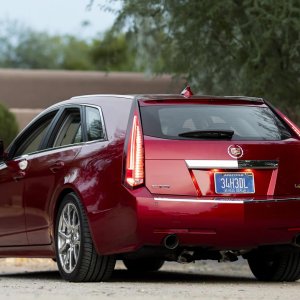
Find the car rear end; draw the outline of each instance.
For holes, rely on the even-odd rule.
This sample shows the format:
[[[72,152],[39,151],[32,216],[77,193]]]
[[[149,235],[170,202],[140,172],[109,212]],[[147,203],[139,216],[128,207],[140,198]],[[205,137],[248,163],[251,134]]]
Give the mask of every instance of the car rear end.
[[[126,156],[124,162],[124,184],[132,196],[136,199],[138,248],[149,246],[159,246],[171,249],[179,247],[188,248],[209,249],[213,251],[232,250],[247,250],[266,245],[299,244],[300,222],[300,179],[298,154],[300,149],[299,131],[290,121],[286,121],[261,99],[245,98],[192,97],[187,99],[183,97],[140,97],[136,106],[133,110],[125,147]]]

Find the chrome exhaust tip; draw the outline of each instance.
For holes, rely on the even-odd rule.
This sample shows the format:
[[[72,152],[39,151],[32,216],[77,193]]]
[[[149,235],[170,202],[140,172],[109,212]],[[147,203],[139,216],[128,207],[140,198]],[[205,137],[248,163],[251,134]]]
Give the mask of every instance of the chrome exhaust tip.
[[[179,244],[179,239],[177,235],[175,234],[170,234],[168,235],[164,238],[163,243],[164,247],[170,250],[173,250],[177,248]]]

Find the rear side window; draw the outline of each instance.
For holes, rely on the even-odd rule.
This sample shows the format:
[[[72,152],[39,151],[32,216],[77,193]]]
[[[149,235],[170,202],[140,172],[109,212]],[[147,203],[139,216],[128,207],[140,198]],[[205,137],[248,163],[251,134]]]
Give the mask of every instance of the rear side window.
[[[144,134],[150,136],[167,139],[210,139],[217,138],[213,135],[209,136],[209,133],[216,133],[224,131],[232,133],[231,140],[269,140],[273,141],[286,139],[291,137],[290,132],[268,107],[228,105],[155,105],[151,106],[140,107]]]
[[[87,137],[88,141],[100,140],[105,138],[104,127],[102,119],[100,114],[100,110],[98,108],[92,107],[86,107],[86,117]]]

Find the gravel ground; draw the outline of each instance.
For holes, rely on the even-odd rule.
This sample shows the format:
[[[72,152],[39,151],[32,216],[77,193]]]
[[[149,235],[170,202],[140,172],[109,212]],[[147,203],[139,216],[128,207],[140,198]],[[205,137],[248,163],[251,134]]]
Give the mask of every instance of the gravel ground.
[[[123,263],[118,263],[111,281],[104,283],[69,283],[62,280],[53,261],[40,259],[0,259],[0,299],[44,299],[49,300],[55,298],[55,300],[66,299],[122,299],[196,299],[206,300],[217,299],[287,299],[291,300],[299,298],[300,281],[293,283],[260,283],[255,280],[248,268],[247,264],[243,260],[233,263],[221,263],[206,261],[193,264],[183,265],[175,263],[166,263],[160,272],[140,276],[129,274],[124,268]]]

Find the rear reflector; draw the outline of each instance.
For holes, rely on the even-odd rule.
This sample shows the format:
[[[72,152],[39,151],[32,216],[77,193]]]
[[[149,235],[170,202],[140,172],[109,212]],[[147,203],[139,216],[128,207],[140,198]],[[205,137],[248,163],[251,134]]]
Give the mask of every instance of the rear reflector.
[[[129,138],[127,152],[126,166],[125,181],[130,187],[135,187],[144,184],[144,155],[143,136],[141,127],[139,119],[137,113],[135,113],[133,118],[133,122],[131,132]]]

